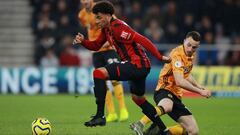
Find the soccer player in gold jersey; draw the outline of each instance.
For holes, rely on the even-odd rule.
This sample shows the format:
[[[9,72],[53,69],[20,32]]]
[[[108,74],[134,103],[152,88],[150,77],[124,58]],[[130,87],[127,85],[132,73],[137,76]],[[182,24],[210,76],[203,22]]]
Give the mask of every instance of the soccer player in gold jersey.
[[[195,135],[199,134],[199,129],[195,119],[191,112],[185,106],[182,102],[183,90],[185,90],[197,93],[204,97],[209,98],[211,94],[210,90],[206,89],[197,83],[191,74],[193,66],[193,61],[196,55],[196,51],[200,46],[200,35],[197,31],[193,31],[188,33],[187,34],[183,44],[175,48],[171,51],[170,56],[172,60],[170,63],[166,63],[160,73],[158,82],[154,96],[154,100],[156,103],[156,109],[159,116],[167,114],[174,120],[180,124],[169,128],[168,129],[172,135],[185,135],[183,134],[191,135]],[[134,131],[140,135],[143,134],[143,126],[152,121],[146,116],[142,116],[141,120],[131,124],[130,126]],[[151,125],[150,128],[145,131],[144,135],[158,135],[157,131],[158,127],[154,125]]]
[[[119,118],[115,110],[114,103],[113,104],[112,94],[110,90],[107,90],[106,101],[106,105],[108,112],[106,119],[107,122],[111,122],[119,120],[120,121],[124,121],[128,119],[129,115],[125,104],[124,97],[123,87],[121,83],[117,81],[112,81],[112,83],[114,91],[115,96],[117,99],[119,106],[120,113]],[[101,31],[97,25],[96,26],[96,21],[95,16],[92,12],[92,8],[95,4],[93,0],[80,0],[82,7],[83,7],[79,13],[78,17],[82,26],[87,28],[88,35],[88,39],[92,41],[94,41],[99,35]],[[111,45],[107,42],[106,42],[101,49],[95,52],[93,52],[93,64],[95,68],[98,68],[115,62],[119,62],[119,57]]]

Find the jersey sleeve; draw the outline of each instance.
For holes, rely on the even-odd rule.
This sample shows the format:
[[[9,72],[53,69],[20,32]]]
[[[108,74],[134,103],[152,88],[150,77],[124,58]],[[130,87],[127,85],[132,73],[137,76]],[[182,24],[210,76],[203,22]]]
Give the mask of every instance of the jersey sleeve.
[[[114,36],[117,41],[121,43],[130,44],[132,44],[134,42],[139,44],[144,47],[144,48],[155,56],[158,60],[162,60],[162,55],[160,53],[151,41],[145,37],[140,34],[136,32],[132,29],[126,24],[122,23],[124,24],[114,24],[116,25],[114,31]],[[120,26],[117,26],[118,25]]]
[[[85,13],[84,14],[83,8],[79,13],[78,15],[79,21],[83,27],[86,27],[87,23],[86,24],[86,20],[82,19],[85,17],[83,17]]]
[[[152,42],[147,38],[137,33],[136,33],[134,37],[134,41],[137,43],[138,43],[142,46],[148,51],[152,54],[160,61],[162,60],[162,56],[161,54]]]
[[[170,56],[172,59],[171,63],[173,72],[177,72],[182,73],[184,72],[184,68],[183,70],[184,65],[182,64],[184,64],[180,55],[176,52],[172,53],[174,54],[170,54]]]
[[[85,40],[83,40],[82,45],[86,48],[93,51],[98,51],[104,44],[107,40],[106,37],[105,32],[102,30],[97,39],[93,41]]]

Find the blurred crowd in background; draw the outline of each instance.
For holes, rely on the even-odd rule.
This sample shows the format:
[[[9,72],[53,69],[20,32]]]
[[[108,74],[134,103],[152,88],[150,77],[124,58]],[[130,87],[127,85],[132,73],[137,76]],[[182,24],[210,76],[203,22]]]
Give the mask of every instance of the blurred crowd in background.
[[[240,0],[110,0],[114,3],[115,9],[115,15],[120,19],[125,21],[134,29],[140,33],[148,37],[159,49],[163,53],[169,50],[161,50],[161,44],[173,44],[177,45],[183,42],[184,37],[187,32],[194,30],[198,31],[202,34],[201,46],[207,45],[214,49],[200,50],[198,55],[197,64],[202,65],[240,65],[240,49],[236,50],[232,50],[230,49],[236,46],[240,46]],[[91,53],[79,46],[77,47],[72,45],[73,38],[78,31],[86,35],[86,29],[82,28],[78,19],[78,13],[81,9],[80,0],[30,0],[34,10],[32,17],[32,26],[35,36],[35,61],[36,65],[47,66],[91,66]],[[160,64],[150,53],[149,55],[153,65]]]

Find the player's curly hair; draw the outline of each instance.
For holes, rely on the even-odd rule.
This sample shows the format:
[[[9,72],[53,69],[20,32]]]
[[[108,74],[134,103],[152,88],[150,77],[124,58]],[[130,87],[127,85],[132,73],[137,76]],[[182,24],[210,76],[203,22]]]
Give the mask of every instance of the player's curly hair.
[[[113,15],[114,13],[114,9],[113,4],[109,2],[104,0],[105,1],[100,1],[95,4],[92,10],[93,13],[95,14],[100,13]]]
[[[200,41],[201,40],[201,36],[199,32],[195,31],[190,31],[192,32],[188,32],[186,36],[186,38],[191,37],[192,37],[192,39],[196,41]]]

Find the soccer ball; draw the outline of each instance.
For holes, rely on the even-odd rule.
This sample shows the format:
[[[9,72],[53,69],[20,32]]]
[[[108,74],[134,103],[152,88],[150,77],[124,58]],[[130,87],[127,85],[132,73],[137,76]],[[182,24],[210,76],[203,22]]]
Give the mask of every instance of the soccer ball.
[[[49,135],[51,131],[51,126],[49,121],[45,118],[39,118],[35,119],[32,123],[32,135]]]

